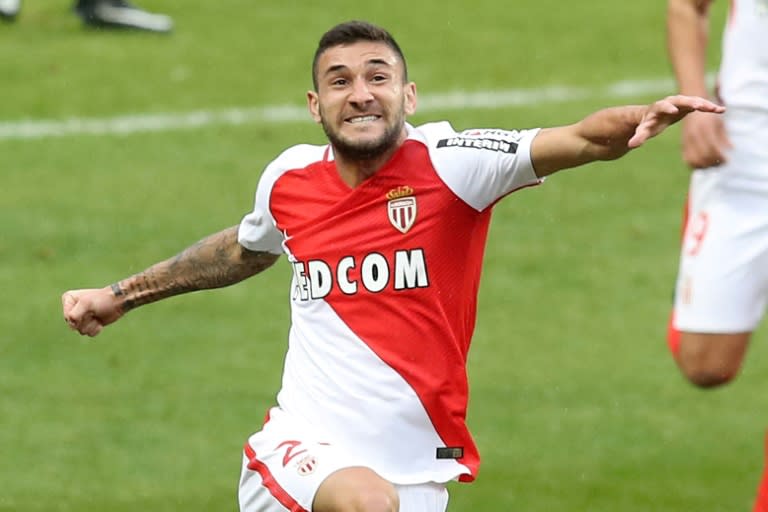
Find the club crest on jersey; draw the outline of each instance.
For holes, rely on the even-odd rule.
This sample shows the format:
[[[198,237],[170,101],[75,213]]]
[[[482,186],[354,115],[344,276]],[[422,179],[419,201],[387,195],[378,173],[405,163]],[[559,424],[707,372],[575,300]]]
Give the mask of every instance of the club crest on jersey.
[[[403,185],[389,191],[386,195],[388,202],[388,217],[392,225],[399,231],[404,234],[410,230],[415,221],[417,213],[417,204],[413,189],[407,185]]]

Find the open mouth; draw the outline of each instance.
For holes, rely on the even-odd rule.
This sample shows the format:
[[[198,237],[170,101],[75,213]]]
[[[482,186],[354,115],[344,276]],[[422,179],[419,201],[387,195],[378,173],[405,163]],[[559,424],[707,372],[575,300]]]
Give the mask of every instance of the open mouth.
[[[369,114],[371,115],[363,115],[346,118],[345,122],[352,124],[357,124],[377,121],[381,116],[375,115]]]

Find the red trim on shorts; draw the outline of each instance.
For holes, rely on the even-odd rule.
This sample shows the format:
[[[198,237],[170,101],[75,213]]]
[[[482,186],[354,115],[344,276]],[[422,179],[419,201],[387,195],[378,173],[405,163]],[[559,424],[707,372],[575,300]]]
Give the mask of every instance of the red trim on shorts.
[[[681,336],[681,332],[674,327],[675,314],[674,304],[671,313],[669,317],[667,329],[667,339],[668,347],[673,356],[677,357],[679,350]],[[690,197],[687,195],[684,206],[680,237],[681,239],[681,249],[684,242],[684,237],[689,221],[689,207]]]
[[[673,356],[677,357],[680,349],[681,333],[679,330],[674,327],[675,314],[674,309],[670,315],[667,330],[667,341],[668,347]]]
[[[257,472],[261,476],[262,484],[279,503],[291,512],[310,512],[304,508],[292,497],[288,493],[288,492],[277,483],[269,469],[262,461],[258,460],[255,451],[247,442],[244,447],[244,451],[249,460],[247,467],[251,470]]]
[[[754,506],[753,512],[768,512],[768,435],[766,435],[765,446],[765,453],[764,455],[765,459],[763,473],[758,489],[758,492]]]

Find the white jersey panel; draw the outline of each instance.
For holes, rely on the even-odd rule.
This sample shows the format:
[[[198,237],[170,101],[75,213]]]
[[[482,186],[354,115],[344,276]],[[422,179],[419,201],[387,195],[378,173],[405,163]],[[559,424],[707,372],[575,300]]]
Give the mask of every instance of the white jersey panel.
[[[263,251],[281,255],[284,251],[282,246],[283,236],[275,226],[275,221],[269,208],[269,201],[272,188],[276,180],[287,171],[294,169],[299,169],[311,163],[321,159],[328,146],[295,145],[286,150],[268,165],[261,176],[256,192],[253,210],[242,218],[238,231],[238,240],[241,245],[252,251]]]
[[[456,132],[448,122],[437,122],[423,125],[417,128],[415,133],[411,133],[412,138],[421,137],[428,147],[430,156],[436,171],[445,184],[459,197],[476,210],[481,211],[492,205],[500,198],[518,189],[541,183],[542,179],[536,176],[531,159],[530,152],[531,144],[539,129],[516,131],[493,129],[472,129]]]
[[[317,438],[342,446],[351,456],[360,456],[360,463],[370,467],[389,481],[399,484],[409,484],[433,481],[446,482],[470,472],[469,468],[453,459],[436,460],[435,448],[444,445],[415,391],[394,369],[380,359],[363,340],[358,337],[324,300],[294,301],[292,305],[292,322],[281,390],[278,395],[278,403],[286,412],[317,428]],[[292,285],[296,289],[295,276]]]
[[[719,76],[719,95],[728,107],[741,107],[768,110],[768,0],[732,0],[728,21],[723,37],[722,58]]]

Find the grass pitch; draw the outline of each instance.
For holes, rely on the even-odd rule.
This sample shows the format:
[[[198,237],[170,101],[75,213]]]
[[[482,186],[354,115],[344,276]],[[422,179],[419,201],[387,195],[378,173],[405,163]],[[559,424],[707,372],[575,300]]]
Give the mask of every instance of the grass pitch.
[[[249,209],[259,172],[280,150],[294,143],[323,141],[321,130],[307,122],[223,124],[131,134],[0,138],[0,262],[0,511],[41,511],[234,510],[242,442],[257,428],[278,387],[288,322],[287,264],[233,288],[176,298],[135,311],[94,340],[78,338],[61,321],[59,294],[69,288],[105,285],[173,254],[211,232],[233,224]],[[664,334],[676,264],[680,215],[687,177],[679,158],[676,128],[622,160],[570,171],[550,178],[544,186],[515,193],[497,206],[488,246],[475,339],[470,358],[470,423],[485,459],[476,484],[452,486],[452,511],[748,511],[758,479],[768,404],[764,336],[759,332],[740,378],[722,391],[696,391],[680,378],[666,350]],[[421,94],[559,86],[600,90],[610,83],[671,77],[664,48],[664,6],[657,2],[621,3],[593,0],[572,4],[550,0],[503,2],[497,0],[370,3],[343,1],[267,5],[239,0],[191,3],[178,0],[142,1],[144,7],[170,13],[178,25],[175,34],[106,33],[81,29],[66,0],[27,3],[16,25],[0,25],[1,88],[0,127],[22,121],[92,119],[275,105],[301,105],[310,81],[310,60],[318,35],[338,21],[360,17],[389,27],[405,51]],[[448,118],[458,127],[526,128],[572,122],[602,106],[649,101],[663,94],[607,96],[486,109],[452,109],[416,114],[413,123]]]

